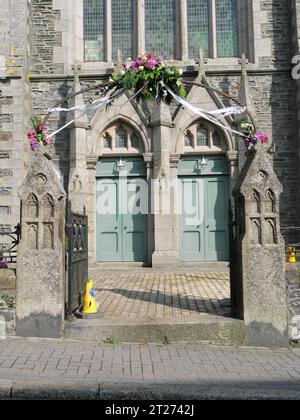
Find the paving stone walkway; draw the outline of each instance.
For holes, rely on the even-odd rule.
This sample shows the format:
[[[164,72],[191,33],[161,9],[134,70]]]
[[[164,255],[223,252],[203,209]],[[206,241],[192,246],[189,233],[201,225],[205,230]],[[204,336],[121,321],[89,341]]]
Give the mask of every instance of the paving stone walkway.
[[[281,390],[286,389],[295,389],[300,400],[300,350],[291,351],[287,349],[271,350],[266,349],[218,347],[195,345],[172,345],[168,346],[148,345],[112,345],[66,341],[13,339],[0,340],[0,389],[4,381],[19,381],[38,384],[40,382],[50,381],[54,384],[58,385],[67,381],[77,382],[82,384],[96,382],[114,383],[167,384],[181,384],[222,386],[223,392],[228,384],[237,388],[244,387],[255,387],[260,389],[268,387]]]
[[[94,280],[99,311],[114,316],[120,316],[128,318],[155,318],[197,316],[210,314],[224,316],[228,316],[230,312],[230,288],[229,277],[227,273],[188,273],[184,274],[172,273],[155,273],[144,270],[139,273],[123,272],[104,272],[96,269],[92,274]]]

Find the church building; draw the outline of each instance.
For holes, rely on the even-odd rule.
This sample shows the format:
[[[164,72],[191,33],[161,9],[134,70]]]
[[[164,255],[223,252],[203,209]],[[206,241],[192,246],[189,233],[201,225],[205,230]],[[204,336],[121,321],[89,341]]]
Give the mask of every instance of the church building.
[[[212,124],[174,101],[170,106],[153,101],[147,104],[131,100],[126,92],[107,108],[82,113],[79,108],[103,96],[102,88],[91,90],[86,88],[108,81],[116,67],[129,62],[142,52],[163,56],[170,63],[183,70],[183,80],[196,83],[188,87],[187,102],[209,112],[232,105],[230,98],[247,107],[260,130],[269,134],[269,153],[276,173],[284,187],[280,210],[281,226],[299,226],[298,158],[299,154],[298,107],[298,82],[292,78],[292,59],[299,50],[300,1],[294,0],[1,0],[0,28],[7,28],[0,35],[0,230],[9,231],[19,222],[20,206],[18,192],[32,154],[26,134],[31,127],[30,115],[44,115],[59,102],[68,107],[79,107],[72,113],[51,113],[47,122],[47,131],[51,134],[73,120],[72,124],[52,138],[51,153],[74,211],[81,213],[86,209],[89,219],[89,258],[91,263],[138,263],[159,268],[195,263],[227,263],[230,257],[230,215],[232,207],[232,192],[237,177],[245,162],[245,144],[232,130],[238,130],[240,121],[234,116],[221,117],[219,126]],[[123,211],[122,206],[130,202],[132,194],[141,195],[138,205],[144,212]],[[167,196],[170,200],[165,211],[161,211],[162,199]],[[78,91],[84,91],[65,103],[64,98]],[[102,213],[106,205],[111,211]]]

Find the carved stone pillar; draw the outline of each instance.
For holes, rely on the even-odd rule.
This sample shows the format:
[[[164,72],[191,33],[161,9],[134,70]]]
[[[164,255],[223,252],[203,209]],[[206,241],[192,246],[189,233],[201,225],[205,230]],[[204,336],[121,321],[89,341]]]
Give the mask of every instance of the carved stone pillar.
[[[86,164],[87,134],[86,136],[87,124],[87,116],[81,114],[83,113],[82,109],[74,111],[70,117],[75,120],[70,129],[70,164],[69,187],[69,199],[71,203],[72,211],[82,214],[86,204],[87,184],[86,180],[87,176]],[[77,92],[81,90],[79,75],[80,66],[76,63],[73,67],[74,71],[74,80],[73,91]],[[76,95],[71,104],[73,106],[84,106],[84,100],[82,95]]]
[[[154,102],[154,105],[151,117],[151,125],[153,128],[153,142],[154,162],[153,173],[152,192],[154,219],[154,234],[155,250],[152,259],[153,268],[168,269],[178,262],[178,217],[174,210],[171,194],[172,189],[171,186],[172,181],[170,160],[171,140],[171,130],[173,127],[169,106],[162,102]]]
[[[233,314],[244,319],[246,327],[246,340],[248,345],[280,346],[288,344],[287,321],[287,296],[285,272],[285,244],[280,232],[279,211],[279,204],[282,187],[274,171],[268,154],[263,146],[258,145],[258,150],[249,155],[243,170],[239,176],[233,194],[235,201],[235,224],[231,264],[231,274],[232,304]]]
[[[65,201],[66,195],[59,178],[51,162],[40,153],[36,153],[20,191],[20,196],[22,204],[22,239],[18,250],[17,267],[16,329],[17,335],[25,337],[41,337],[56,338],[61,337],[64,316],[65,302]]]

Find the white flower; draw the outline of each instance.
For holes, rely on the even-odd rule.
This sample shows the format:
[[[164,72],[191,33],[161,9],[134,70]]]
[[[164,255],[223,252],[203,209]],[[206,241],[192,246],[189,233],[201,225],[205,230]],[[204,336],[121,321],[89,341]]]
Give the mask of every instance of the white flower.
[[[140,66],[139,69],[140,71],[144,70],[144,66]]]
[[[121,70],[120,73],[121,76],[124,76],[125,74],[125,70]]]
[[[113,78],[109,78],[109,82],[111,83],[114,82]]]
[[[179,70],[179,74],[180,76],[183,75],[183,70],[181,67]]]

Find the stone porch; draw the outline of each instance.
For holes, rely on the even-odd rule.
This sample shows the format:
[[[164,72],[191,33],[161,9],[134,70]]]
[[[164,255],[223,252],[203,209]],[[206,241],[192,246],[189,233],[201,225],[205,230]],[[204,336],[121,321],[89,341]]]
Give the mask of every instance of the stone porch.
[[[200,317],[206,314],[224,316],[230,316],[230,286],[228,273],[222,272],[199,273],[195,272],[183,273],[156,273],[149,269],[142,269],[136,272],[132,272],[128,270],[122,271],[107,272],[94,269],[91,274],[93,278],[99,312],[104,313],[106,317],[134,319],[162,318],[173,317]]]
[[[155,272],[151,269],[133,267],[128,269],[110,271],[97,268],[91,270],[96,293],[96,297],[100,318],[88,320],[75,320],[65,323],[64,337],[68,339],[100,341],[111,339],[118,342],[159,343],[169,342],[176,343],[185,342],[189,343],[204,342],[213,344],[232,345],[241,345],[244,341],[244,322],[230,317],[230,284],[228,271],[205,272],[193,271]]]

